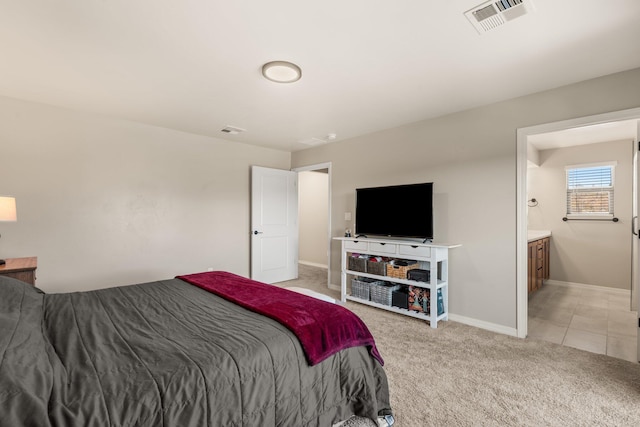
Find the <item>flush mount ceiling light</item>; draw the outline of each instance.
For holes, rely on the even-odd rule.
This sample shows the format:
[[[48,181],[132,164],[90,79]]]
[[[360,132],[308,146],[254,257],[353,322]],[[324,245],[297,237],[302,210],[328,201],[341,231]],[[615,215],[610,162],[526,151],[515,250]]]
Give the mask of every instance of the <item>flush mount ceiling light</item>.
[[[285,61],[272,61],[263,65],[262,69],[262,73],[265,78],[274,82],[281,83],[292,83],[297,81],[301,78],[302,74],[300,67],[292,63]]]

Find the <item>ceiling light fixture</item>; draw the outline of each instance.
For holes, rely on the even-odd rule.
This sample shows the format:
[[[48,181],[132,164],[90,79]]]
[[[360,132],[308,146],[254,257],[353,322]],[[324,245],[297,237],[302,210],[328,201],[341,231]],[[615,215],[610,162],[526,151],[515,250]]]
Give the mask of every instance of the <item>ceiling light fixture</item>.
[[[302,71],[298,66],[290,62],[284,61],[273,61],[267,63],[262,66],[262,73],[265,78],[271,81],[279,83],[292,83],[298,81],[302,76]]]

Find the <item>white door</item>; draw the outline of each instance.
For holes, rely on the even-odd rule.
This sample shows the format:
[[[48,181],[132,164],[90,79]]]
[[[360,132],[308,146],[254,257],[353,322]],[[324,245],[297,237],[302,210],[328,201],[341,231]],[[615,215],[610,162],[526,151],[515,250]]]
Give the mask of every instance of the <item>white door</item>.
[[[297,172],[252,166],[251,207],[251,278],[265,283],[274,283],[297,278],[298,274],[298,197]]]

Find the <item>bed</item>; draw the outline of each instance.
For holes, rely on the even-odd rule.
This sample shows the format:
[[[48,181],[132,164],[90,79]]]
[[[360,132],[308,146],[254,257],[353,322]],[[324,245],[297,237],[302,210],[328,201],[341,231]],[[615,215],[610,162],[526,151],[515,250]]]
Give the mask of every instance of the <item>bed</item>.
[[[329,319],[352,314],[346,308],[278,287],[267,285],[225,272],[212,272],[153,282],[84,292],[49,294],[18,280],[0,277],[0,419],[4,426],[330,426],[356,415],[374,420],[391,415],[387,380],[374,342],[338,325],[318,326],[312,324],[321,312]],[[226,295],[214,289],[221,276],[227,289],[244,290]],[[282,320],[265,308],[270,306],[293,315]],[[331,332],[318,336],[318,328]]]

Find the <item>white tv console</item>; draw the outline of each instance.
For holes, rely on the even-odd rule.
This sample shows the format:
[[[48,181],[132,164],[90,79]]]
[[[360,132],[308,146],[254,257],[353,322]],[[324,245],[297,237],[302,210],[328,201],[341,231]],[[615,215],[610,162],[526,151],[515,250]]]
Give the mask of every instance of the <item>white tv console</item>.
[[[409,316],[429,321],[432,328],[437,328],[438,321],[448,320],[448,250],[462,245],[456,244],[423,243],[406,240],[399,240],[368,238],[342,237],[336,237],[335,240],[340,240],[342,245],[341,280],[341,302],[349,300]],[[409,285],[429,289],[431,297],[429,302],[430,314],[382,304],[347,294],[348,276],[355,277],[364,277],[398,284]],[[349,270],[348,260],[352,253],[389,257],[397,259],[421,261],[427,261],[430,273],[430,281],[424,282],[404,279]],[[444,311],[438,315],[437,302],[437,291],[441,289],[444,306]]]

